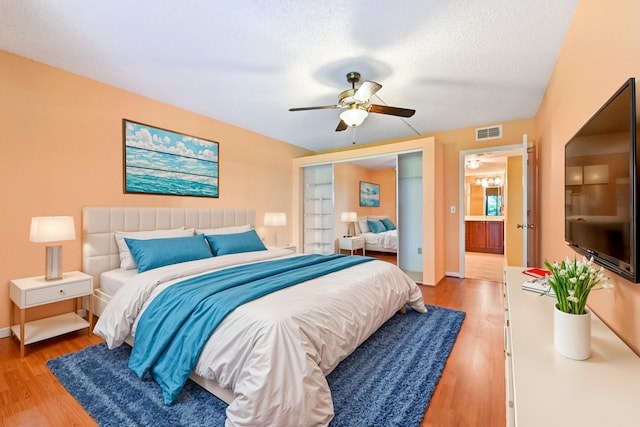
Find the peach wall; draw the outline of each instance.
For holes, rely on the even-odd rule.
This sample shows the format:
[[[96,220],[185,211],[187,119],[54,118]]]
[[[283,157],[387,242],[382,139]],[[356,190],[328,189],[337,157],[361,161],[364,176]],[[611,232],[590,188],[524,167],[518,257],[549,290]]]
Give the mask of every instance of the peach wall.
[[[119,206],[236,207],[257,208],[257,230],[271,240],[273,231],[263,228],[262,219],[264,211],[282,211],[291,215],[291,193],[275,189],[291,188],[292,158],[310,154],[309,151],[199,115],[23,58],[0,51],[0,127],[3,140],[0,173],[2,209],[0,227],[3,243],[0,247],[0,337],[9,325],[9,279],[44,274],[45,245],[28,242],[30,221],[33,216],[54,215],[72,215],[75,221],[77,240],[63,243],[63,267],[65,271],[81,269],[81,209],[86,206]],[[216,141],[220,143],[220,197],[216,199],[191,197],[123,194],[122,171],[122,118],[129,119]],[[31,310],[27,316],[38,317],[67,307],[49,307],[42,311]],[[290,241],[290,228],[278,230],[279,238]]]
[[[396,173],[394,168],[389,168],[389,169],[369,171],[367,178],[360,179],[363,181],[379,184],[380,186],[380,207],[358,207],[358,213],[362,215],[388,215],[395,223],[396,213]],[[358,195],[358,206],[359,204],[359,193]]]
[[[560,220],[564,215],[564,164],[564,145],[568,140],[629,77],[640,78],[640,27],[637,22],[640,15],[640,2],[633,0],[618,0],[610,2],[595,0],[580,0],[561,50],[558,59],[536,118],[538,133],[540,180],[540,201],[541,255],[543,259],[555,260],[576,255],[564,243],[564,223]],[[615,286],[614,291],[598,291],[592,293],[588,302],[593,311],[605,321],[636,353],[640,354],[640,284],[632,284],[610,273]]]
[[[459,206],[460,188],[460,152],[469,150],[482,149],[500,146],[522,144],[523,135],[527,133],[529,142],[536,142],[535,119],[525,119],[501,122],[503,129],[503,138],[479,142],[475,140],[475,128],[496,125],[489,124],[432,134],[436,140],[442,144],[444,152],[443,198],[444,226],[445,237],[442,249],[445,253],[445,270],[450,274],[457,274],[460,270],[460,211],[463,207]],[[456,206],[456,214],[450,213],[450,206]]]

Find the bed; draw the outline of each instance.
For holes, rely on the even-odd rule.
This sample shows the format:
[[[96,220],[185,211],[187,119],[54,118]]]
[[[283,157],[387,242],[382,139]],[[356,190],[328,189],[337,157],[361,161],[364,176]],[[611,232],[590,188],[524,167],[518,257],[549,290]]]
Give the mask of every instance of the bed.
[[[365,251],[372,251],[392,253],[397,253],[398,247],[398,230],[388,216],[383,215],[379,216],[359,216],[356,225],[356,235],[361,236],[365,242]],[[382,223],[382,228],[374,229],[370,229],[371,222]]]
[[[426,311],[417,285],[393,265],[377,260],[365,261],[315,277],[247,302],[230,311],[205,342],[189,377],[228,403],[226,425],[327,425],[333,417],[333,404],[325,377],[348,355],[396,312],[408,304],[417,311]],[[85,208],[83,212],[83,269],[96,280],[94,312],[100,316],[94,331],[104,337],[110,347],[135,342],[132,359],[136,348],[146,341],[154,341],[144,320],[153,313],[151,307],[170,291],[177,289],[189,281],[198,281],[209,275],[246,276],[230,273],[236,268],[251,268],[262,272],[264,265],[307,262],[308,258],[323,256],[295,254],[286,248],[240,252],[166,265],[139,273],[119,270],[120,254],[113,233],[123,230],[131,232],[185,228],[199,230],[244,226],[255,227],[255,210],[239,210],[162,208]],[[335,262],[364,257],[335,256]]]

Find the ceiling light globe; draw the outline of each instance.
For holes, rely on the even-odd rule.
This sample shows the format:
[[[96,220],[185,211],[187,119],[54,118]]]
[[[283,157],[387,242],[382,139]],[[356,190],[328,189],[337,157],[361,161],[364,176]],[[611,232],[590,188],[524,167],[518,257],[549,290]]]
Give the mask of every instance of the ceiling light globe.
[[[345,122],[349,126],[357,126],[361,124],[368,115],[368,111],[356,107],[354,108],[350,108],[342,112],[340,115],[341,120]]]

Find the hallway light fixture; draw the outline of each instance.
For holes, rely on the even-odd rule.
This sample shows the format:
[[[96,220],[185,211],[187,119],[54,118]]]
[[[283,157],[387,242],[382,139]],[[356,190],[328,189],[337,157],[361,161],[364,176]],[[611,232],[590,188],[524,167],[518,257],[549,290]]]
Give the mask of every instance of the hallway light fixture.
[[[479,168],[480,164],[480,162],[479,161],[474,159],[475,160],[470,160],[466,163],[466,167],[469,169],[474,170]]]

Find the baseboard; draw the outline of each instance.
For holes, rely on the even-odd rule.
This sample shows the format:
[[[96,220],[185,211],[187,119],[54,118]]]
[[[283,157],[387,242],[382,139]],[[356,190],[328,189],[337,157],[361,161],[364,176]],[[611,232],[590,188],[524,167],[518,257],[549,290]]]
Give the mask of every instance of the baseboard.
[[[455,277],[460,278],[462,277],[460,273],[458,272],[445,272],[445,275],[451,277]]]

